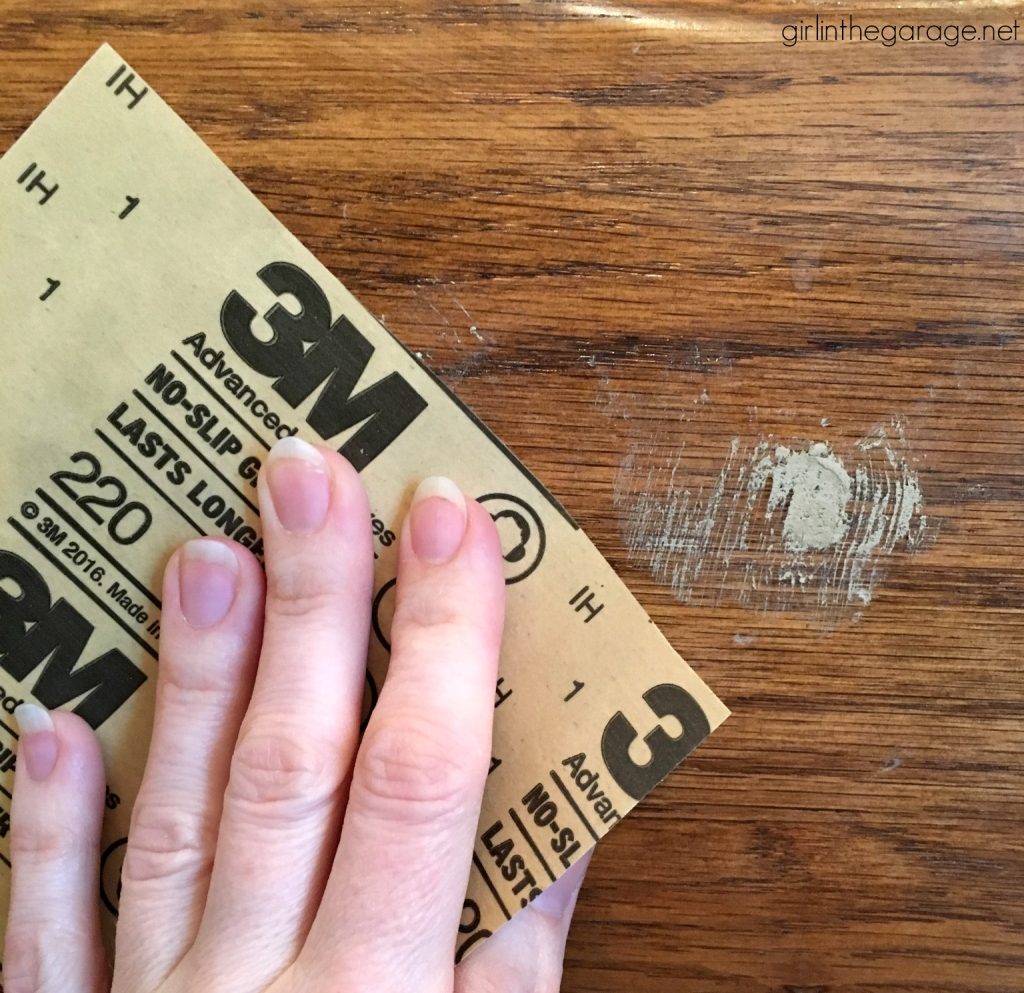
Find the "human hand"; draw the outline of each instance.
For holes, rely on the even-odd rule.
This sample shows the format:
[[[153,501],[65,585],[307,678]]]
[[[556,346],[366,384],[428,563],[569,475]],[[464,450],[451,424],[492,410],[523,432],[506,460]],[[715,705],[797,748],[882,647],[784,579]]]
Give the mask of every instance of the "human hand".
[[[24,705],[17,713],[21,727],[12,816],[12,893],[1,987],[8,993],[399,993],[551,993],[559,989],[564,943],[585,863],[583,859],[456,969],[453,961],[488,762],[505,593],[500,545],[489,514],[442,478],[421,484],[401,535],[390,670],[361,744],[358,737],[370,619],[373,554],[368,501],[357,473],[336,453],[287,438],[272,450],[258,484],[266,554],[266,581],[257,560],[238,544],[210,537],[190,541],[172,556],[165,572],[156,708],[148,762],[133,814],[124,865],[112,980],[100,942],[98,868],[105,773],[92,729],[73,714]]]

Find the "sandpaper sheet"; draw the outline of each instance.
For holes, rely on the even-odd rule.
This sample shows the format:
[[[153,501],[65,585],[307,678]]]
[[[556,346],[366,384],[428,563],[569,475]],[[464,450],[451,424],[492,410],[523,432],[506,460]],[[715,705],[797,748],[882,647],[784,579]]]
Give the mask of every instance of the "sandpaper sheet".
[[[0,161],[0,333],[2,344],[0,527],[0,889],[9,879],[9,811],[17,735],[10,714],[22,699],[76,711],[98,730],[105,752],[108,786],[101,887],[108,937],[117,911],[119,873],[151,724],[159,652],[161,571],[177,543],[200,534],[226,535],[262,555],[254,484],[259,467],[273,441],[291,433],[336,447],[360,469],[372,502],[376,577],[364,716],[369,713],[386,670],[395,573],[395,538],[418,480],[445,473],[490,510],[502,534],[508,596],[507,625],[496,692],[493,754],[458,945],[460,959],[583,855],[727,716],[727,710],[665,640],[614,572],[560,504],[480,421],[378,322],[272,215],[119,55],[103,45]]]

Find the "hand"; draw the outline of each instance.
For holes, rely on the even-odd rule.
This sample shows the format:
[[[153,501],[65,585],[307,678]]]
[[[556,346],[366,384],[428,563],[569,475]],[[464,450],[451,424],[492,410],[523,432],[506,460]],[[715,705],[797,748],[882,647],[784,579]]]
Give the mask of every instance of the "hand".
[[[266,582],[256,559],[238,544],[210,537],[189,541],[166,566],[155,717],[147,766],[133,814],[124,864],[113,976],[110,980],[100,940],[97,872],[105,774],[93,732],[75,715],[23,705],[12,818],[12,898],[4,961],[5,993],[255,993],[548,993],[558,990],[565,939],[584,864],[576,866],[456,968],[453,961],[484,782],[489,768],[494,693],[504,608],[502,557],[495,526],[486,511],[439,477],[421,484],[401,536],[390,670],[361,744],[358,735],[370,617],[373,553],[369,505],[358,475],[338,454],[287,438],[272,449],[258,485],[266,552]]]

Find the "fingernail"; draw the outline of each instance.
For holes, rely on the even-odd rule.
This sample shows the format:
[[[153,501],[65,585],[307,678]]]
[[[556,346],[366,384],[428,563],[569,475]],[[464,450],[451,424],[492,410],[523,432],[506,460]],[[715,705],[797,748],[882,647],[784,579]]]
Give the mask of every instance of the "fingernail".
[[[457,486],[447,477],[436,476],[423,479],[415,492],[410,514],[411,543],[416,556],[430,563],[440,564],[449,561],[459,549],[466,529],[467,517],[465,498]]]
[[[20,734],[18,745],[18,761],[23,764],[31,778],[36,781],[44,781],[55,767],[59,750],[59,743],[51,716],[45,708],[29,703],[21,703],[15,709],[13,715],[18,726]]]
[[[208,628],[223,620],[231,608],[237,593],[239,570],[237,558],[224,543],[210,538],[201,538],[187,541],[182,548],[178,571],[179,579],[179,597],[182,613],[190,625],[197,628]]]
[[[318,531],[325,521],[330,501],[330,480],[326,463],[320,452],[313,446],[298,438],[290,436],[279,440],[270,451],[267,460],[267,473],[270,492],[277,517],[284,529],[294,534],[307,535]]]

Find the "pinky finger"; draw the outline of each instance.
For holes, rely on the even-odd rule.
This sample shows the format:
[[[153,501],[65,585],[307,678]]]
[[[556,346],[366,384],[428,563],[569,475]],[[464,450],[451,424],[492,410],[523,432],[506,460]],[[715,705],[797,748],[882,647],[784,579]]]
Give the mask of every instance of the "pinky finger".
[[[98,993],[106,988],[107,970],[100,934],[98,904],[98,864],[104,793],[104,772],[97,738],[85,722],[71,713],[50,712],[31,704],[22,704],[14,712],[20,731],[11,823],[12,883],[3,965],[3,993],[65,993],[69,990]]]
[[[565,946],[576,901],[592,851],[581,857],[537,898],[505,924],[474,954],[461,963],[456,970],[455,993],[489,993],[498,989],[504,993],[556,993],[560,990]]]

